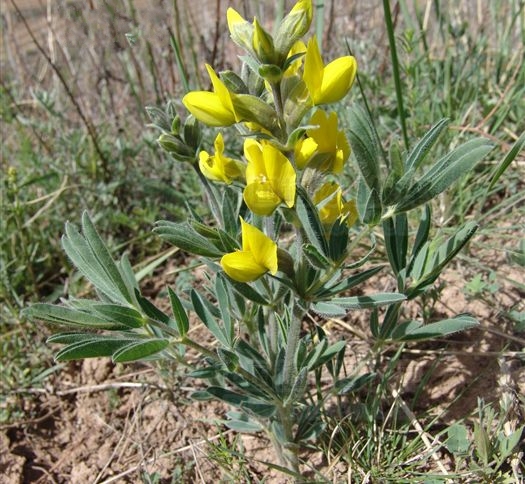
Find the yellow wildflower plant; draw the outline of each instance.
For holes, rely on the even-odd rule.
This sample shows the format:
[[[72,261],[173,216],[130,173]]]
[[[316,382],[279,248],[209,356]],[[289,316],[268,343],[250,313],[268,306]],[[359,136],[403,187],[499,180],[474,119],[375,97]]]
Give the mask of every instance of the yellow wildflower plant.
[[[244,153],[248,163],[246,170],[246,187],[244,191],[244,199],[249,209],[257,215],[265,216],[269,215],[283,202],[290,208],[295,204],[296,180],[296,173],[292,164],[279,150],[269,143],[264,142],[260,143],[252,139],[247,139],[244,144]]]
[[[214,142],[215,153],[212,155],[205,151],[201,151],[199,155],[199,166],[201,171],[205,177],[213,181],[223,182],[227,184],[231,184],[233,180],[239,179],[244,177],[244,166],[241,162],[228,157],[224,155],[224,142],[222,134],[219,133]]]
[[[345,56],[336,59],[325,66],[323,62],[317,41],[315,37],[309,40],[307,47],[304,64],[303,79],[308,89],[313,104],[316,105],[333,103],[342,99],[349,91],[354,81],[357,69],[357,62],[353,56]]]
[[[336,182],[327,182],[320,187],[315,193],[313,197],[313,202],[317,206],[320,219],[323,225],[332,225],[338,218],[346,218],[346,224],[350,227],[358,220],[358,215],[354,199],[348,202],[344,201],[341,188]]]
[[[182,100],[183,104],[194,117],[205,124],[215,127],[223,127],[232,125],[239,121],[236,115],[233,103],[233,95],[219,78],[211,66],[206,63],[206,68],[210,77],[213,86],[214,92],[204,91],[192,91],[185,95]]]
[[[241,216],[242,250],[238,250],[224,255],[221,259],[220,264],[228,276],[237,281],[245,283],[254,281],[266,273],[269,272],[274,275],[278,269],[277,244],[268,237],[261,231],[252,225],[244,221]]]
[[[334,173],[338,173],[342,172],[344,164],[349,157],[350,153],[350,146],[346,137],[343,131],[338,129],[338,119],[336,113],[332,112],[328,115],[322,110],[317,110],[311,118],[309,124],[315,126],[306,130],[307,137],[299,141],[296,145],[294,151],[296,164],[298,168],[302,169],[312,162],[315,168],[321,171],[329,171]],[[321,156],[316,157],[316,155],[325,155]]]

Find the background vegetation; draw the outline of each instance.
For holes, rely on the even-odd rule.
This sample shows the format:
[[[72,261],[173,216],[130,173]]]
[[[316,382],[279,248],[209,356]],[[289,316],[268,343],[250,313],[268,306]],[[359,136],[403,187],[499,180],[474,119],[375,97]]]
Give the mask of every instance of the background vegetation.
[[[27,417],[16,395],[27,388],[42,388],[50,374],[59,370],[44,342],[48,334],[45,328],[32,326],[19,318],[19,310],[32,301],[55,301],[67,291],[81,291],[59,244],[65,220],[78,221],[83,210],[88,209],[104,239],[116,250],[129,252],[131,261],[150,269],[164,260],[165,249],[150,230],[155,219],[181,219],[187,202],[205,215],[206,209],[194,178],[160,150],[155,140],[158,133],[149,125],[156,112],[145,106],[163,107],[170,99],[180,108],[178,100],[187,88],[206,87],[202,67],[205,60],[219,70],[237,62],[225,24],[225,9],[232,4],[248,18],[256,14],[265,19],[278,18],[293,2],[274,0],[248,2],[107,0],[42,2],[27,0],[8,0],[2,4],[2,32],[0,86],[1,143],[0,272],[0,362],[1,386],[0,421],[11,424]],[[507,349],[523,349],[524,306],[502,298],[503,286],[524,296],[525,245],[523,241],[525,158],[521,150],[507,167],[502,164],[525,129],[525,8],[523,0],[465,1],[440,0],[391,2],[403,106],[399,102],[383,9],[383,1],[316,1],[316,31],[329,57],[351,51],[359,62],[359,83],[348,102],[368,102],[386,145],[394,137],[403,145],[419,138],[438,118],[449,117],[453,122],[436,155],[473,136],[485,136],[497,145],[490,159],[435,207],[434,216],[445,232],[448,221],[475,217],[482,222],[481,232],[462,258],[458,280],[470,298],[482,300],[502,317],[496,330],[509,337]],[[357,427],[349,423],[346,442],[376,442],[371,426]],[[392,466],[392,461],[375,462],[376,449],[369,444],[356,460],[361,467]],[[479,451],[474,462],[490,476],[501,469],[493,464],[497,457]],[[501,273],[491,259],[495,253],[515,271]],[[420,448],[397,442],[392,448],[408,445],[407,452],[417,453]],[[503,425],[505,416],[497,414],[490,425]],[[224,459],[223,448],[215,447],[215,460]],[[354,176],[350,166],[345,175],[351,185]],[[385,460],[401,458],[387,452]],[[339,442],[340,453],[350,452]],[[436,302],[440,299],[440,287],[436,288]]]

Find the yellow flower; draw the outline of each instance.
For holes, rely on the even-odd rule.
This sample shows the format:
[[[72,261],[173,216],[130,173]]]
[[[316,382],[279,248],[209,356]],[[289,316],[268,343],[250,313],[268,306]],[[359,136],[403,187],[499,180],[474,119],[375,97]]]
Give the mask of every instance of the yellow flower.
[[[277,247],[276,243],[255,227],[247,223],[241,218],[242,246],[242,250],[226,254],[221,259],[220,264],[228,276],[237,281],[242,282],[250,282],[257,279],[269,271],[272,275],[278,271]]]
[[[299,70],[303,63],[304,54],[303,55],[291,62],[284,74],[285,77],[289,77],[297,74]],[[303,54],[306,52],[306,46],[303,41],[299,40],[299,41],[295,42],[291,48],[287,57],[288,59],[295,55],[299,54]]]
[[[354,56],[346,56],[336,59],[325,66],[322,59],[316,38],[312,37],[308,43],[304,66],[303,79],[307,87],[314,105],[333,103],[339,101],[347,94],[353,83],[357,68],[357,64]]]
[[[202,173],[210,180],[222,182],[229,184],[235,179],[242,178],[244,173],[244,166],[240,162],[224,156],[224,141],[221,133],[219,133],[216,138],[214,143],[215,151],[215,155],[210,155],[205,151],[201,151],[199,155],[199,166]]]
[[[347,160],[350,154],[350,146],[343,131],[338,129],[338,121],[336,113],[333,112],[328,115],[322,110],[317,110],[311,118],[309,124],[317,127],[306,130],[307,138],[299,141],[295,147],[295,160],[298,167],[302,169],[312,162],[312,166],[321,171],[330,171],[336,173],[340,173],[346,160]]]
[[[196,119],[210,126],[218,127],[223,126],[230,126],[238,121],[234,108],[232,95],[224,84],[219,78],[211,66],[206,63],[206,68],[210,77],[213,86],[214,92],[202,91],[192,91],[185,95],[182,101],[185,106]]]
[[[248,162],[246,170],[246,187],[244,191],[244,199],[249,209],[256,214],[264,216],[269,215],[283,202],[289,207],[293,206],[295,201],[296,181],[296,173],[291,163],[279,150],[269,143],[259,143],[252,139],[246,139],[244,146],[244,152]]]
[[[313,197],[313,202],[317,205],[320,219],[324,225],[331,225],[339,218],[346,218],[346,222],[349,227],[355,223],[358,217],[356,207],[354,201],[345,202],[342,196],[342,191],[339,185],[334,182],[327,182],[320,187],[315,193]]]

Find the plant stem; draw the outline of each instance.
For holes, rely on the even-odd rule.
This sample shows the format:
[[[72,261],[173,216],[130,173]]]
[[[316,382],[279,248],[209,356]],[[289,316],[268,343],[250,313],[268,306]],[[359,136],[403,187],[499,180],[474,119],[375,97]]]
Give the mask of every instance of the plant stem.
[[[409,149],[409,144],[403,101],[402,90],[397,53],[394,31],[390,7],[390,0],[383,0],[383,6],[386,26],[388,35],[392,61],[392,65],[395,84],[397,103],[404,142],[407,152]]]

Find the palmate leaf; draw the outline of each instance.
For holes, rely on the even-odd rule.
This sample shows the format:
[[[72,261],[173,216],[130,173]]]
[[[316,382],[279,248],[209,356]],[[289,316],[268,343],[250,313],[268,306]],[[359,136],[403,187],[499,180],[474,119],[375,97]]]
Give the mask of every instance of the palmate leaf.
[[[431,128],[414,147],[407,158],[405,162],[406,171],[411,170],[416,170],[420,165],[439,138],[441,134],[448,125],[450,120],[446,118],[444,118]]]
[[[461,177],[469,171],[491,151],[493,147],[484,137],[466,142],[436,162],[431,169],[420,178],[408,191],[403,199],[397,204],[396,209],[399,212],[410,210],[431,200],[448,188]]]
[[[408,270],[408,275],[414,279],[411,288],[405,292],[410,299],[420,293],[425,287],[434,282],[441,273],[445,267],[458,253],[473,236],[477,230],[478,226],[474,221],[469,221],[456,231],[456,233],[434,249],[431,243],[427,241],[421,248]]]
[[[106,246],[96,231],[91,220],[85,211],[82,218],[83,235],[71,223],[66,223],[65,234],[62,238],[62,244],[66,253],[78,270],[102,293],[114,302],[124,304],[132,303],[131,293],[117,265],[111,256]]]

